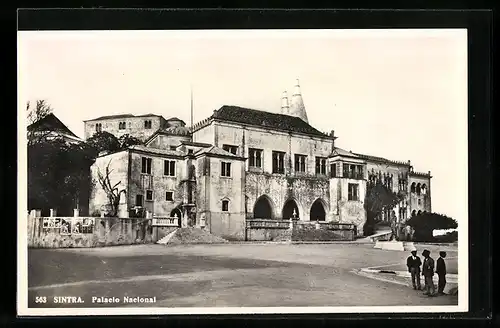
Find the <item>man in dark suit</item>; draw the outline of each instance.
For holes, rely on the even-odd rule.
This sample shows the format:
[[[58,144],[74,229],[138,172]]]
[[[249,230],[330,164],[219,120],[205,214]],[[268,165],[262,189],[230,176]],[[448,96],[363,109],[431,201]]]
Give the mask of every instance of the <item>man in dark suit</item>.
[[[424,250],[422,254],[424,258],[422,269],[422,275],[424,276],[425,282],[425,288],[424,295],[428,295],[429,297],[434,296],[435,296],[435,289],[433,280],[434,272],[434,261],[430,256],[430,251],[426,250]]]
[[[413,289],[417,290],[421,290],[420,269],[421,264],[421,259],[417,256],[417,252],[418,251],[414,250],[410,252],[412,253],[410,254],[412,255],[407,258],[407,264],[408,270],[411,274]]]
[[[444,259],[446,256],[446,252],[442,251],[438,254],[440,254],[440,256],[436,262],[436,272],[438,276],[438,294],[440,295],[444,295],[444,289],[446,285],[446,265]]]

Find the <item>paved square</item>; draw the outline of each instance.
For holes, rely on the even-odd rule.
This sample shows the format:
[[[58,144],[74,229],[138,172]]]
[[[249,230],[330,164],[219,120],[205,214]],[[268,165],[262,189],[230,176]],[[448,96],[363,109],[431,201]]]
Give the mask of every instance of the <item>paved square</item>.
[[[30,249],[28,271],[29,307],[80,307],[125,306],[170,307],[222,307],[331,306],[458,305],[458,296],[426,297],[408,287],[357,275],[351,270],[378,266],[403,267],[408,253],[374,249],[373,245],[355,244],[307,244],[297,245],[275,244],[228,244],[224,245],[188,245],[174,246],[152,245],[138,245],[88,249]],[[122,303],[92,304],[92,297],[101,298],[117,297],[122,300],[124,296],[149,298],[155,297],[156,303],[126,304]],[[53,296],[80,296],[85,304],[54,304]],[[448,249],[449,269],[456,268],[456,250]],[[35,303],[36,297],[46,297],[47,304]],[[438,251],[431,249],[434,256]]]

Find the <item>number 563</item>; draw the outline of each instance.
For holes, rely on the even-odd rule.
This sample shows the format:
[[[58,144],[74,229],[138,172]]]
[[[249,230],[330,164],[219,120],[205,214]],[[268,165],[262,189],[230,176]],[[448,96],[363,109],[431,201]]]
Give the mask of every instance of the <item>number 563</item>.
[[[46,297],[38,296],[36,297],[35,298],[35,303],[45,303],[47,302],[47,298]]]

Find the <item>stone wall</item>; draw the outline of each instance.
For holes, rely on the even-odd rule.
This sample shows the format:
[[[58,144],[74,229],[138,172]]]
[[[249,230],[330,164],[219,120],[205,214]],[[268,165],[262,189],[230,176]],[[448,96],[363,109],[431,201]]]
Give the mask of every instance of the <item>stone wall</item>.
[[[90,247],[152,243],[156,241],[164,236],[174,229],[174,227],[152,227],[150,219],[126,218],[103,218],[81,217],[36,217],[28,216],[28,247],[37,248],[67,248]],[[66,230],[62,227],[66,223],[70,223],[70,228]],[[80,221],[80,227],[78,231],[73,230]]]
[[[348,225],[324,223],[317,225],[313,222],[298,222],[294,227],[292,235],[292,240],[295,241],[351,241],[355,239],[356,233],[356,229],[354,225]]]
[[[294,221],[292,230],[290,224],[289,220],[263,220],[257,219],[255,220],[247,220],[246,227],[246,240],[251,241],[351,241],[355,239],[356,233],[356,229],[355,225],[348,224],[328,223],[321,223],[302,221]]]

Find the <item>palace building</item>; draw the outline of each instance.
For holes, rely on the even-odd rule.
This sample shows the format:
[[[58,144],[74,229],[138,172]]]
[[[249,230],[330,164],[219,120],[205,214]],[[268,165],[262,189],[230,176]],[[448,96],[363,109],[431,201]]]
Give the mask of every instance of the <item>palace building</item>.
[[[430,173],[414,172],[410,161],[400,162],[352,152],[336,147],[334,131],[324,134],[309,124],[298,80],[292,96],[283,93],[281,113],[276,113],[227,105],[215,110],[211,116],[189,128],[178,118],[165,119],[157,115],[134,116],[130,115],[111,116],[85,121],[85,138],[90,137],[94,131],[106,131],[119,135],[127,133],[144,141],[143,145],[132,146],[126,150],[98,157],[91,169],[94,185],[90,200],[90,214],[105,211],[108,198],[97,181],[98,172],[102,173],[109,167],[111,184],[116,185],[121,194],[118,216],[123,217],[136,216],[139,208],[152,217],[179,217],[181,226],[202,226],[214,234],[233,239],[244,239],[246,220],[258,219],[324,221],[355,224],[358,235],[362,235],[366,216],[364,205],[367,184],[380,180],[393,191],[406,196],[391,212],[384,211],[382,220],[403,222],[412,215],[431,211]]]

